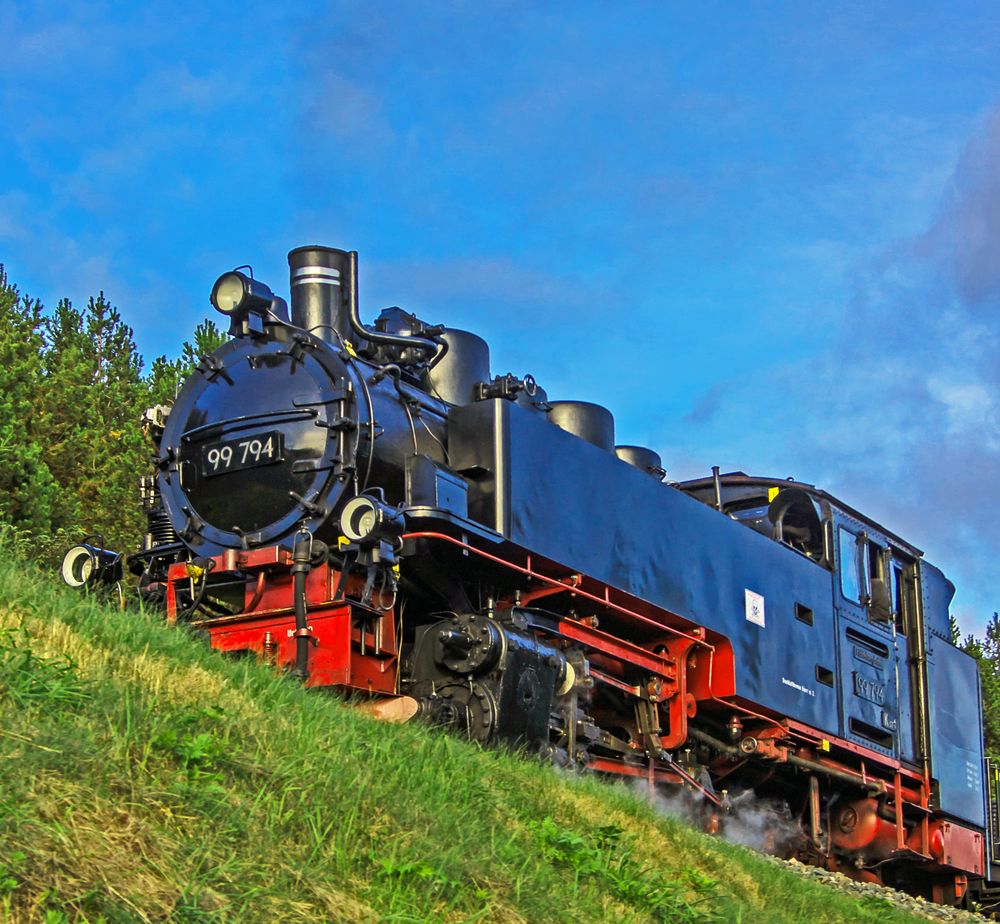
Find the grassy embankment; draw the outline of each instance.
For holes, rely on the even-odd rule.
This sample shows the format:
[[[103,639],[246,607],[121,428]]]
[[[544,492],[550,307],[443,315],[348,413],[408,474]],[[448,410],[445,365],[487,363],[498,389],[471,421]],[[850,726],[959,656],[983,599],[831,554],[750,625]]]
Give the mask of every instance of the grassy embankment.
[[[254,663],[226,661],[185,632],[168,629],[152,616],[116,611],[53,586],[54,578],[7,563],[0,565],[0,922],[136,921],[570,921],[913,922],[880,899],[865,905],[794,876],[741,848],[718,842],[659,815],[624,790],[590,779],[573,779],[504,753],[484,750],[418,725],[386,726],[359,716],[333,698],[308,692]]]

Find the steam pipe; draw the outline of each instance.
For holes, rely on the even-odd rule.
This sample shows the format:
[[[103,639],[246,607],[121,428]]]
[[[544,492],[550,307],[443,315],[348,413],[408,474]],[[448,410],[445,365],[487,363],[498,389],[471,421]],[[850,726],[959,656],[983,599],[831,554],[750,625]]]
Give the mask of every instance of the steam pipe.
[[[885,787],[881,781],[862,781],[857,775],[834,769],[817,762],[789,754],[787,758],[788,762],[796,766],[815,772],[824,774],[872,793],[885,793]]]
[[[884,792],[884,785],[879,781],[862,781],[857,775],[829,767],[823,764],[788,753],[787,762],[798,767],[822,774],[868,791],[879,793]],[[717,750],[730,756],[745,758],[751,757],[752,753],[743,752],[739,747],[726,743],[703,731],[693,728],[689,728],[689,736],[697,739]]]
[[[930,779],[929,728],[927,674],[927,652],[925,642],[923,597],[918,565],[914,565],[908,578],[911,587],[915,618],[913,627],[909,629],[908,635],[913,647],[912,659],[915,667],[917,694],[916,700],[918,717],[917,727],[918,749],[925,786],[929,789]]]
[[[398,392],[400,390],[401,370],[397,364],[386,364],[379,367],[373,375],[369,378],[368,383],[371,385],[375,385],[383,379],[391,376],[396,386]]]
[[[745,758],[749,756],[741,751],[738,747],[724,742],[707,733],[695,728],[689,726],[688,732],[690,736],[729,756]]]
[[[358,263],[358,253],[351,250],[348,254],[348,263],[349,267],[346,296],[349,310],[349,319],[352,329],[361,337],[371,342],[420,350],[434,355],[427,365],[432,369],[447,353],[448,345],[443,339],[436,340],[413,336],[404,336],[375,330],[364,325],[360,317],[357,285]]]
[[[439,403],[435,403],[432,397],[410,386],[405,387],[402,378],[402,371],[397,364],[391,363],[379,366],[376,370],[367,380],[367,385],[374,386],[386,378],[392,378],[396,390],[403,402],[423,408],[443,417],[447,414],[446,407]]]

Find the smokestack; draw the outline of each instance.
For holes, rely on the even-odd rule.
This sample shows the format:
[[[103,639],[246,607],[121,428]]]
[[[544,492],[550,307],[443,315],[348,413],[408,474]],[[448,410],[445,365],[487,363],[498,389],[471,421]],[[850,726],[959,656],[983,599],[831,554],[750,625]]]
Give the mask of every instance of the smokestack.
[[[317,245],[297,248],[289,252],[291,303],[290,310],[292,323],[337,346],[344,340],[351,341],[357,349],[361,346],[353,332],[350,321],[351,306],[348,300],[357,293],[356,264],[349,252]]]

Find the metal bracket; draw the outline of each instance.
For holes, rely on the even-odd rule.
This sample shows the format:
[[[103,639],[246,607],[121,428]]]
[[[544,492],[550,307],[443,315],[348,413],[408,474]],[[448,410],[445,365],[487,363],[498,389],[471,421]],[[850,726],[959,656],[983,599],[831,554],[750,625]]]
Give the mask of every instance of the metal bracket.
[[[313,516],[320,517],[325,515],[327,511],[325,507],[312,501],[307,500],[297,493],[293,491],[288,491],[289,496],[298,502],[306,512]]]
[[[311,348],[312,344],[304,335],[297,333],[292,336],[292,344],[286,354],[295,362],[301,362],[305,354],[306,350]]]
[[[207,381],[214,382],[216,378],[220,376],[230,385],[234,385],[234,381],[226,370],[224,361],[213,355],[202,357],[196,370],[205,376]]]
[[[662,759],[663,749],[660,738],[660,727],[658,709],[655,703],[645,699],[637,699],[635,703],[635,711],[637,727],[643,738],[645,754],[652,759]]]
[[[318,645],[318,639],[315,637],[312,626],[306,626],[305,628],[299,629],[287,629],[287,637],[292,638],[307,638],[312,640],[314,645]]]
[[[195,514],[192,512],[187,514],[187,519],[185,525],[177,534],[183,539],[188,539],[196,535],[201,535],[203,529],[206,524]]]
[[[351,418],[344,416],[339,416],[329,421],[317,420],[314,422],[316,426],[339,432],[351,432],[357,428],[357,422]]]
[[[332,470],[336,471],[339,467],[342,460],[339,456],[333,456],[325,463],[320,462],[313,460],[300,460],[293,463],[291,470],[293,474],[304,474]]]

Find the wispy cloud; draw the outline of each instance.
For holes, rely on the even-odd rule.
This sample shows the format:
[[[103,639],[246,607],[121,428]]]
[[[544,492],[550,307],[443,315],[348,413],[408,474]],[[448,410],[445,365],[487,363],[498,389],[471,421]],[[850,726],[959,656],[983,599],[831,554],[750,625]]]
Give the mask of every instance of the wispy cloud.
[[[1000,107],[989,116],[983,129],[969,144],[963,153],[952,180],[946,207],[926,234],[913,243],[915,258],[926,257],[937,261],[949,274],[957,296],[963,307],[971,313],[985,316],[995,323],[1000,305]]]
[[[996,509],[1000,476],[1000,107],[996,108],[967,143],[939,195],[940,204],[926,230],[900,240],[857,266],[855,292],[826,348],[802,361],[769,367],[765,378],[745,376],[722,394],[715,385],[696,402],[685,421],[692,424],[726,421],[730,452],[782,473],[789,468],[805,480],[818,482],[924,548],[959,584],[958,610],[966,624],[979,624],[1000,601],[989,595],[995,560],[1000,554],[1000,523]],[[742,416],[749,426],[742,432],[731,425]],[[829,258],[842,259],[837,247]]]

